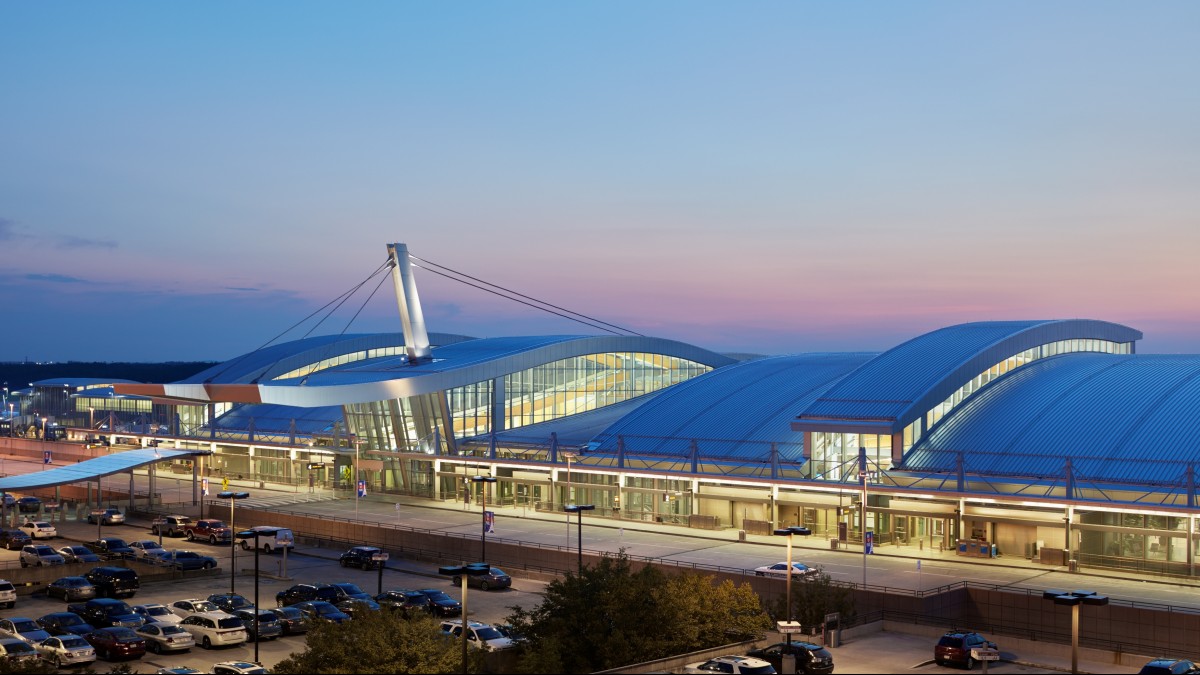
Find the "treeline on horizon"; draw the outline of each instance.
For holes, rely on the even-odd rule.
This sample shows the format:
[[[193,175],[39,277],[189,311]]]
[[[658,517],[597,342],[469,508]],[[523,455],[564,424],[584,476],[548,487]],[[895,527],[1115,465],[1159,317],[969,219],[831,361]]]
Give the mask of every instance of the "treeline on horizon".
[[[49,379],[64,379],[75,378],[91,378],[134,381],[149,383],[168,383],[182,380],[217,364],[213,362],[172,362],[152,363],[130,362],[67,362],[42,363],[0,362],[0,381],[7,382],[10,390],[24,389],[31,383]]]

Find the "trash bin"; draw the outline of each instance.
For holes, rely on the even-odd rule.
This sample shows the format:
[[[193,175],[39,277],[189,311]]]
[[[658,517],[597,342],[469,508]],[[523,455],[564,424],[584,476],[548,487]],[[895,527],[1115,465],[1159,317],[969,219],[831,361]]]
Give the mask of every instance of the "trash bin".
[[[831,550],[837,550],[838,548],[838,540],[836,539],[832,539],[830,540]]]
[[[840,628],[836,628],[830,632],[830,638],[829,647],[836,648],[840,646]]]
[[[1077,559],[1070,559],[1068,562],[1068,571],[1072,573],[1077,572]]]
[[[746,534],[746,530],[739,530],[738,535],[738,537],[739,541],[744,542],[747,540]]]

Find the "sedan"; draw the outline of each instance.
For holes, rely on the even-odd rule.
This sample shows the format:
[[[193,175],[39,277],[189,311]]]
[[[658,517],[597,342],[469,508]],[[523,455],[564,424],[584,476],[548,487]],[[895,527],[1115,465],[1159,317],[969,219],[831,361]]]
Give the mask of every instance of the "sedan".
[[[58,536],[56,528],[48,522],[40,521],[35,522],[31,521],[21,524],[18,529],[26,533],[32,540],[43,539],[51,539]]]
[[[215,675],[265,675],[268,671],[262,666],[258,664],[241,661],[230,661],[214,664],[212,672]]]
[[[490,567],[487,573],[475,575],[470,574],[466,575],[468,585],[483,590],[508,588],[512,586],[512,581],[510,577],[498,567]],[[457,576],[453,577],[453,584],[461,587],[461,577]]]
[[[431,611],[435,616],[442,617],[449,617],[462,615],[462,607],[461,603],[442,591],[435,589],[420,589],[430,599],[432,607]]]
[[[74,635],[50,637],[34,646],[42,659],[54,664],[56,668],[61,669],[65,667],[94,662],[96,658],[95,650],[82,636]]]
[[[36,621],[41,627],[53,636],[79,635],[81,636],[94,631],[94,627],[77,614],[70,612],[54,612],[41,617]]]
[[[64,559],[68,563],[80,562],[93,563],[101,562],[101,558],[85,546],[79,545],[73,545],[60,548],[58,552]]]
[[[183,619],[171,611],[171,609],[161,604],[140,604],[132,606],[132,610],[138,615],[143,617],[146,623],[153,623],[155,622],[176,624]]]
[[[129,547],[135,552],[136,559],[148,562],[162,562],[166,559],[169,559],[171,554],[157,542],[150,540],[140,540],[129,543]]]
[[[74,602],[88,600],[97,597],[95,586],[84,577],[80,576],[70,576],[60,578],[46,585],[45,590],[47,597],[58,598],[67,602]]]
[[[267,609],[254,610],[250,609],[238,609],[231,613],[235,616],[242,619],[248,632],[249,640],[254,641],[262,639],[272,639],[282,636],[283,628],[279,616],[271,610]],[[257,612],[257,626],[254,618]]]
[[[342,623],[351,620],[350,616],[339,609],[331,603],[324,601],[312,601],[305,601],[292,605],[302,612],[310,622],[323,621],[331,621],[335,623]]]
[[[294,607],[280,607],[272,610],[280,620],[283,636],[306,633],[309,628],[309,622],[304,613]]]
[[[108,660],[116,658],[140,658],[145,654],[147,646],[145,639],[138,635],[133,629],[126,627],[105,627],[83,636],[95,649],[98,657]]]
[[[148,651],[158,654],[168,652],[185,651],[195,646],[194,636],[176,623],[152,622],[137,628],[133,631],[146,641]]]
[[[217,562],[213,557],[202,555],[192,551],[182,550],[175,550],[172,557],[166,562],[173,564],[175,568],[182,570],[213,569],[217,566]]]
[[[12,662],[23,663],[32,663],[40,660],[40,656],[35,648],[22,640],[15,638],[0,638],[0,657]]]
[[[775,564],[755,568],[754,571],[757,576],[787,576],[788,563],[784,562],[780,562]],[[793,562],[791,574],[795,576],[805,577],[814,576],[819,573],[819,569],[797,562]]]
[[[0,619],[0,636],[12,638],[18,638],[31,645],[34,645],[53,636],[41,627],[34,619],[22,617]]]

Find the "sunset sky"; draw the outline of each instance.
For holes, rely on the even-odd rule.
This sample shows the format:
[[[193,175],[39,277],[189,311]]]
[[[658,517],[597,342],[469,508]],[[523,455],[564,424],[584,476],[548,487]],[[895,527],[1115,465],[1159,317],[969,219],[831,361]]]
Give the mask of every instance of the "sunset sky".
[[[785,2],[218,2],[7,2],[0,4],[0,326],[0,360],[224,360],[263,346],[362,281],[384,261],[388,242],[403,242],[418,257],[633,331],[726,352],[779,353],[883,349],[944,325],[980,320],[1094,318],[1142,329],[1141,352],[1200,352],[1200,2],[819,3]],[[417,270],[429,330],[480,336],[591,333],[597,331]],[[392,285],[371,282],[316,329],[316,333],[400,331]],[[275,341],[300,338],[314,324],[310,320]]]

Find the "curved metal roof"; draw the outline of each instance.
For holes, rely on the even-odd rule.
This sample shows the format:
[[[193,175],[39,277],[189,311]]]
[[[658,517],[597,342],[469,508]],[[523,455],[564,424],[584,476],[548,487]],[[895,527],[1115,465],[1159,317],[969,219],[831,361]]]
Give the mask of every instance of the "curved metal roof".
[[[838,422],[852,422],[879,425],[878,433],[896,433],[950,395],[968,381],[1002,360],[1036,346],[1067,339],[1096,339],[1125,343],[1141,339],[1142,333],[1126,326],[1102,321],[1073,319],[1068,320],[983,322],[955,325],[921,335],[881,354],[844,379],[804,410],[796,425],[812,429],[836,427]]]
[[[962,450],[966,471],[1005,475],[1062,476],[1067,457],[1071,457],[1073,472],[1080,479],[1148,484],[1180,483],[1188,464],[1200,460],[1191,441],[1200,436],[1200,355],[1121,355],[1074,353],[1043,359],[1003,375],[946,416],[903,458],[903,469],[954,471],[957,453]]]
[[[0,478],[0,491],[27,490],[52,487],[69,484],[89,481],[119,473],[124,473],[136,468],[171,459],[210,454],[209,450],[184,450],[147,448],[124,451],[55,468]]]
[[[342,406],[331,406],[308,408],[268,404],[237,406],[220,416],[214,423],[217,428],[221,429],[243,431],[250,429],[250,421],[253,420],[253,429],[258,433],[286,433],[293,432],[305,435],[332,431],[334,423],[344,420]]]
[[[714,439],[723,441],[720,453],[723,457],[742,457],[750,459],[767,459],[763,444],[772,442],[790,444],[792,459],[798,459],[803,433],[791,431],[789,423],[797,413],[828,389],[830,385],[871,359],[875,354],[857,353],[815,353],[763,358],[738,363],[673,386],[627,415],[597,435],[595,450],[601,452],[616,452],[618,435],[627,437],[627,452],[662,452],[669,448],[679,450],[692,440]]]

